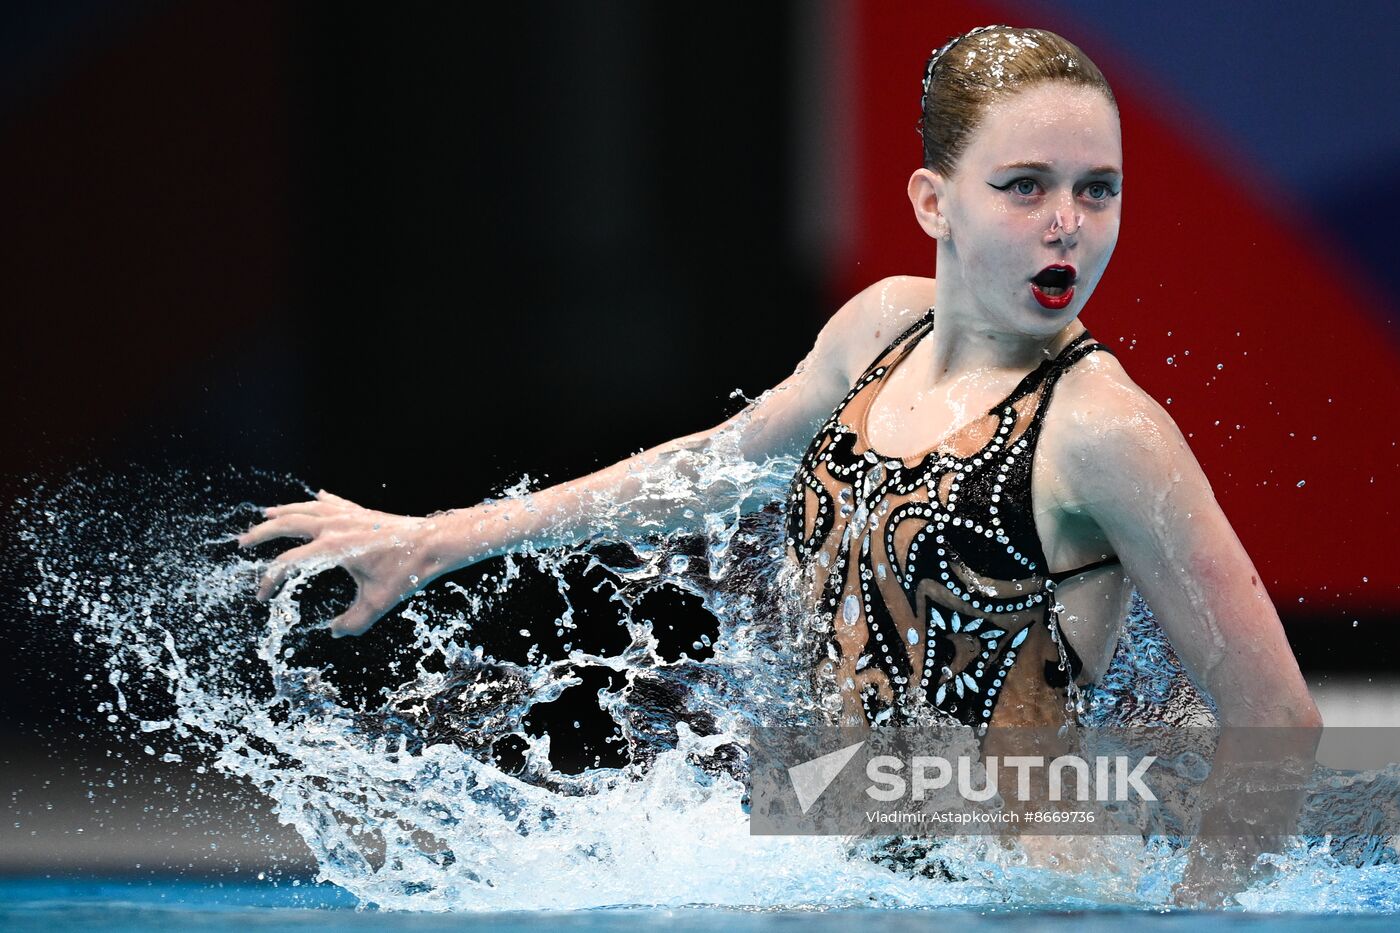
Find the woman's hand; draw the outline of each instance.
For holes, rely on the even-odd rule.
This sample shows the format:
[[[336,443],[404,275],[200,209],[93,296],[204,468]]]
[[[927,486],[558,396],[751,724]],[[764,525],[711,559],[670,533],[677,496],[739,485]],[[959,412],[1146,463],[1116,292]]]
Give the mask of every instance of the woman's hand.
[[[265,508],[266,520],[237,538],[239,546],[247,548],[277,538],[309,539],[305,543],[286,551],[273,560],[261,578],[257,599],[264,602],[276,594],[290,573],[303,568],[322,570],[337,566],[349,571],[358,589],[352,605],[328,625],[334,637],[363,634],[388,611],[446,569],[432,559],[427,550],[424,531],[429,520],[370,510],[322,490],[314,500]]]
[[[1187,859],[1181,880],[1173,886],[1171,893],[1173,906],[1194,909],[1217,909],[1227,906],[1235,896],[1247,890],[1256,878],[1255,863],[1260,853],[1271,848],[1248,837],[1226,837],[1202,835],[1193,840],[1186,851]]]

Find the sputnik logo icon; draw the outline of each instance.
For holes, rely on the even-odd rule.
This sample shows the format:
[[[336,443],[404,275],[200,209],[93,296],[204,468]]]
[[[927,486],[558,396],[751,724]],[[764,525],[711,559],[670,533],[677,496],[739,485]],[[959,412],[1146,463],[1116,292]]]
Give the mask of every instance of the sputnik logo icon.
[[[862,741],[834,752],[820,756],[788,769],[788,774],[803,814],[807,813],[834,780],[866,742]]]

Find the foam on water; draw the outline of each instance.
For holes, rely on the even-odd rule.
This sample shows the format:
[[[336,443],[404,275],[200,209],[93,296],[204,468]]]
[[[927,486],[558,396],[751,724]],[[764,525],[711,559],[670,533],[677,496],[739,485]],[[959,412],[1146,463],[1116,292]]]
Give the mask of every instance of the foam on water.
[[[1167,904],[1185,857],[1158,840],[1096,839],[1100,867],[1061,871],[1032,867],[1024,850],[981,837],[956,837],[940,850],[940,860],[969,881],[944,881],[936,871],[892,870],[870,856],[869,844],[839,837],[751,837],[745,807],[743,742],[752,726],[822,721],[807,672],[825,640],[795,604],[796,570],[787,561],[776,507],[740,516],[756,502],[779,503],[796,464],[782,460],[756,465],[729,455],[680,454],[674,475],[641,491],[689,509],[700,537],[670,533],[628,543],[616,530],[629,502],[598,503],[594,538],[577,548],[521,553],[459,580],[441,581],[397,611],[397,649],[383,656],[357,653],[358,672],[327,661],[326,609],[305,572],[264,609],[251,598],[267,556],[239,553],[228,540],[259,517],[252,504],[228,502],[229,490],[255,488],[260,505],[310,495],[286,479],[257,474],[77,477],[60,488],[39,488],[19,504],[18,524],[36,576],[26,597],[36,613],[89,648],[98,687],[96,721],[126,736],[133,752],[211,767],[254,784],[315,854],[321,877],[382,908],[500,910],[696,904],[765,907],[1020,905],[1075,907]],[[1398,910],[1398,873],[1381,846],[1359,857],[1315,840],[1273,858],[1275,872],[1239,899],[1252,910]],[[1140,600],[1108,676],[1082,699],[1089,721],[1193,720],[1207,713]],[[532,715],[586,681],[590,671],[610,675],[596,702],[613,727],[614,766],[561,767],[550,747],[559,737],[527,726]],[[681,652],[667,649],[662,615],[647,607],[662,592],[701,601],[718,626]],[[554,602],[522,607],[519,591],[542,583]],[[529,648],[506,657],[505,635],[524,631],[554,636],[518,636]],[[696,479],[711,492],[704,510],[688,491]],[[377,692],[355,685],[365,677],[383,685]],[[599,602],[616,615],[600,622]]]

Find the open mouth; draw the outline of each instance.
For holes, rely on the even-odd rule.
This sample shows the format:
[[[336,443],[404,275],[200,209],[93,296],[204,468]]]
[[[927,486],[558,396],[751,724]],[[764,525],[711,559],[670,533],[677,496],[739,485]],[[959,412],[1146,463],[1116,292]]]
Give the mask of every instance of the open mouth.
[[[1032,280],[1047,297],[1059,297],[1065,294],[1074,284],[1076,277],[1076,272],[1072,266],[1058,264],[1049,266],[1035,276]]]

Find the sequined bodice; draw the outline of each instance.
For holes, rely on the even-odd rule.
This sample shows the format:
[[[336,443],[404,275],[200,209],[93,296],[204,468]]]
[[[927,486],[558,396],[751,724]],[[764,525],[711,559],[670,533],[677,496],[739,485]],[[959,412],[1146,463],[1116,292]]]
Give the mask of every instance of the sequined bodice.
[[[1092,351],[1108,349],[1083,333],[1025,377],[1007,398],[918,458],[889,458],[872,449],[864,439],[867,412],[891,370],[933,327],[932,308],[873,362],[813,439],[794,478],[788,499],[787,538],[809,577],[817,624],[831,635],[816,671],[819,679],[833,678],[846,716],[864,715],[868,722],[907,721],[930,706],[966,724],[1062,722],[1067,684],[1077,673],[1079,660],[1057,632],[1053,595],[1055,583],[1069,574],[1048,574],[1031,504],[1031,465],[1054,385],[1064,371]]]

